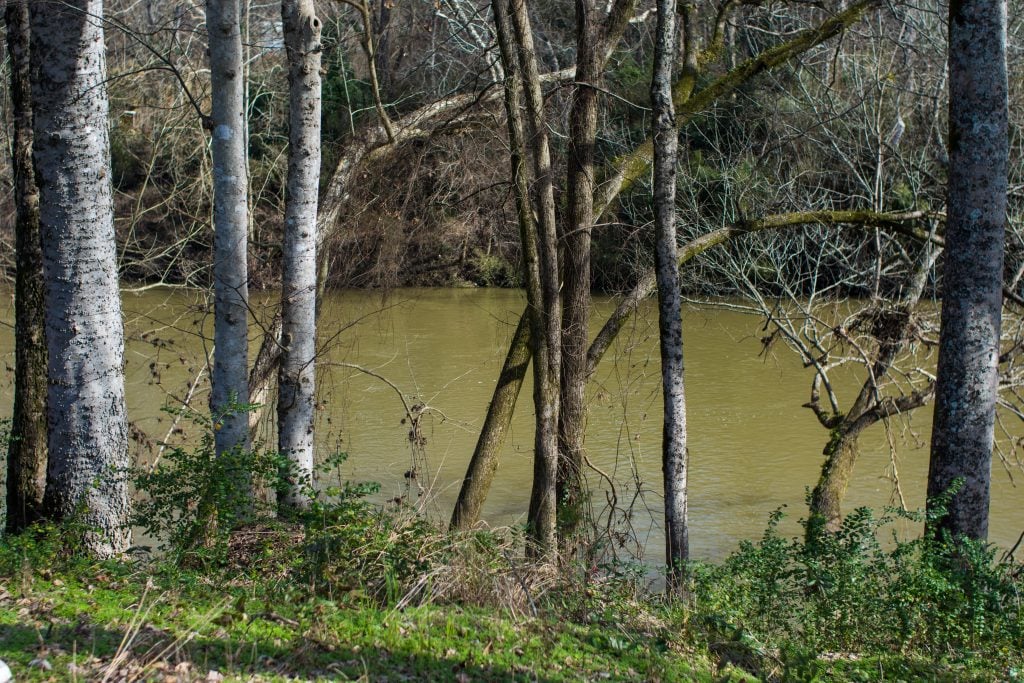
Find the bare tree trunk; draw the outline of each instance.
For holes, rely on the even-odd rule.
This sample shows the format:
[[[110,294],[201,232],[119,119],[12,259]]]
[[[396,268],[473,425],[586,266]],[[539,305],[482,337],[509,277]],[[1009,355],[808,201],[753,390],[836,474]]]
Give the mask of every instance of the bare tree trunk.
[[[1007,200],[1008,136],[1008,99],[1006,57],[1007,6],[1005,0],[964,0],[949,3],[949,177],[946,238],[947,252],[944,274],[937,382],[928,487],[929,501],[947,490],[957,478],[963,478],[964,484],[948,505],[948,516],[937,525],[955,534],[985,540],[988,532],[988,515],[1001,323],[1003,250]]]
[[[241,34],[241,0],[208,0],[206,8],[211,74],[212,106],[211,112],[214,189],[214,360],[212,374],[211,410],[219,426],[215,432],[215,448],[219,455],[236,448],[248,449],[248,417],[235,411],[232,406],[247,404],[249,399],[247,326],[248,314],[247,267],[247,240],[248,218],[246,156],[247,152]],[[239,472],[239,501],[252,495],[248,473]]]
[[[101,0],[69,0],[60,4],[30,3],[32,41],[32,97],[34,109],[34,158],[40,192],[40,220],[46,288],[46,332],[49,367],[49,418],[47,486],[44,505],[47,516],[60,520],[73,519],[86,527],[84,542],[90,552],[105,558],[127,549],[129,497],[125,471],[129,463],[123,366],[124,341],[115,247],[108,133],[108,109]]]
[[[597,95],[603,61],[599,53],[600,27],[595,0],[576,0],[577,42],[576,80],[569,122],[570,129],[567,177],[567,213],[562,240],[564,273],[560,403],[559,418],[559,455],[558,498],[560,534],[564,541],[575,535],[583,510],[583,484],[582,479],[583,449],[586,421],[586,351],[589,340],[589,322],[591,303],[591,233],[593,225],[594,153],[597,130]]]
[[[687,507],[687,438],[682,327],[682,311],[675,223],[676,166],[678,151],[678,134],[675,122],[672,95],[673,60],[676,51],[675,0],[658,0],[653,75],[651,89],[652,113],[652,138],[654,142],[653,193],[656,239],[656,263],[659,309],[659,332],[664,416],[662,450],[663,483],[665,499],[666,559],[669,592],[681,590],[685,564],[689,557]]]
[[[507,435],[509,421],[501,418],[505,415],[511,415],[511,407],[515,404],[531,356],[530,341],[530,318],[523,314],[514,334],[492,399],[454,509],[450,524],[451,530],[463,530],[471,528],[479,520],[482,508],[498,467],[498,455]]]
[[[523,80],[529,135],[531,143],[534,175],[534,203],[538,220],[537,239],[538,271],[543,307],[531,306],[536,317],[530,331],[535,337],[534,349],[535,379],[534,394],[536,421],[533,487],[528,515],[529,534],[535,545],[531,550],[541,557],[551,558],[557,549],[556,518],[557,497],[558,435],[562,311],[559,288],[559,272],[552,171],[543,100],[531,29],[525,0],[511,0],[510,22],[513,30]]]
[[[524,277],[528,303],[514,334],[480,434],[453,512],[450,526],[454,530],[471,528],[477,522],[498,465],[498,455],[507,434],[509,423],[531,356],[546,358],[546,336],[532,332],[545,324],[543,313],[543,294],[540,272],[537,229],[530,197],[530,176],[526,163],[527,154],[522,109],[522,71],[508,14],[507,0],[494,0],[492,6],[504,77],[504,102],[506,111],[513,189],[522,248]],[[534,363],[535,397],[537,402],[537,387],[543,384],[547,363]]]
[[[44,500],[47,460],[47,418],[46,413],[47,367],[42,253],[39,222],[39,194],[32,162],[33,121],[31,107],[30,60],[29,44],[30,36],[28,0],[8,0],[6,10],[7,42],[11,65],[11,96],[13,113],[12,158],[16,216],[15,232],[16,272],[15,295],[15,380],[13,418],[7,456],[7,530],[18,532],[40,517]]]
[[[321,22],[314,14],[313,0],[282,0],[285,43],[289,66],[290,104],[290,128],[287,194],[283,248],[282,317],[282,354],[279,376],[278,414],[278,451],[289,458],[292,468],[288,491],[282,492],[281,502],[286,505],[307,508],[314,467],[315,362],[317,273],[316,268],[317,224],[317,197],[319,188],[321,112],[320,45]]]
[[[592,0],[576,0],[577,41],[575,82],[569,123],[570,129],[567,169],[567,213],[562,235],[563,279],[563,310],[559,426],[559,472],[558,481],[559,531],[564,543],[576,535],[583,513],[583,480],[584,444],[587,414],[586,399],[587,369],[586,354],[589,341],[589,327],[591,304],[591,239],[594,222],[595,154],[598,120],[598,94],[602,75],[610,48],[618,42],[635,5],[635,0],[618,0],[611,5],[609,14],[601,20],[604,5]]]
[[[852,425],[848,424],[833,429],[831,438],[823,451],[825,459],[819,481],[812,492],[807,530],[807,540],[814,540],[822,530],[832,533],[839,532],[842,522],[842,503],[859,454],[858,440],[861,429],[851,429]]]

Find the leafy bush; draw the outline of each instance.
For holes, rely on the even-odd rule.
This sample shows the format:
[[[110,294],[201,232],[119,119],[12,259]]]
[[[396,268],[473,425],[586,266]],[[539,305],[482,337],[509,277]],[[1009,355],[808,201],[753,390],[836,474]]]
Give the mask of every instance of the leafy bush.
[[[239,448],[217,455],[214,446],[214,431],[221,418],[210,418],[193,411],[182,411],[184,416],[202,428],[200,443],[196,448],[169,447],[158,463],[150,467],[136,468],[132,473],[133,482],[141,495],[133,510],[131,524],[142,529],[160,543],[160,549],[178,557],[207,553],[222,557],[226,550],[230,533],[241,524],[268,513],[267,505],[248,495],[248,490],[277,490],[288,463],[277,454],[256,449],[248,450]],[[250,411],[253,406],[231,405],[228,411],[238,413]]]
[[[444,536],[419,514],[405,508],[389,509],[370,504],[364,497],[380,489],[376,484],[352,485],[347,483],[333,490],[316,502],[305,517],[306,531],[306,557],[299,574],[316,591],[337,598],[344,596],[364,598],[383,604],[393,603],[403,598],[410,598],[424,587],[420,581],[428,574],[434,560],[444,552]]]
[[[811,661],[825,653],[887,654],[894,650],[939,659],[954,655],[963,659],[984,658],[1004,662],[1008,656],[1020,656],[1019,643],[1024,641],[1024,613],[1020,601],[1021,567],[996,561],[993,547],[966,539],[951,539],[947,534],[902,541],[890,527],[900,519],[921,523],[926,515],[892,510],[880,518],[864,507],[850,514],[837,534],[823,533],[809,540],[781,538],[777,529],[782,512],[774,513],[760,542],[745,543],[720,566],[698,565],[694,568],[695,621],[708,630],[712,642],[724,640],[744,645],[752,655],[773,652],[788,664]],[[892,543],[885,548],[878,539],[888,529]]]

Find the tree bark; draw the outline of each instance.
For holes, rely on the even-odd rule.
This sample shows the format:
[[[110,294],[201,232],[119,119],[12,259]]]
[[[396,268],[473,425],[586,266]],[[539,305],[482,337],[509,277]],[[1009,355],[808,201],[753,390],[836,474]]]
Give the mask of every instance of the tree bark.
[[[477,443],[471,459],[451,518],[450,529],[454,531],[470,529],[479,520],[482,508],[498,467],[498,455],[507,435],[509,421],[501,419],[506,415],[510,415],[519,393],[531,357],[530,338],[530,318],[523,314],[512,338],[509,349]]]
[[[321,22],[314,14],[313,0],[282,0],[282,12],[286,50],[289,65],[290,125],[287,190],[283,247],[282,318],[282,353],[279,376],[278,413],[278,445],[280,453],[288,457],[291,467],[288,489],[281,492],[280,503],[305,509],[309,505],[314,465],[314,440],[317,271],[316,266],[317,229],[317,200],[319,188],[321,111],[320,44]]]
[[[559,429],[559,462],[558,483],[559,529],[563,542],[575,535],[583,513],[583,446],[586,422],[586,350],[589,340],[589,322],[591,302],[591,234],[593,225],[594,149],[596,143],[598,106],[597,97],[603,59],[599,52],[599,22],[595,0],[575,0],[577,28],[576,73],[569,123],[570,132],[567,165],[567,214],[562,236],[564,278]]]
[[[42,255],[39,220],[39,194],[32,162],[33,119],[31,108],[29,9],[27,0],[8,0],[5,14],[11,69],[10,87],[13,115],[12,146],[12,165],[16,215],[15,220],[16,279],[15,286],[15,379],[13,416],[7,456],[7,530],[18,532],[39,518],[42,512],[46,478],[47,456],[46,446],[47,436],[46,398],[47,388],[47,357]]]
[[[675,0],[658,0],[653,73],[651,89],[652,113],[652,139],[654,143],[653,198],[656,239],[656,262],[659,314],[659,343],[661,362],[663,409],[662,467],[663,473],[668,591],[677,592],[682,589],[685,564],[689,557],[687,507],[687,439],[681,299],[675,221],[676,168],[678,150],[678,134],[675,122],[672,95],[673,60],[676,51]]]
[[[248,449],[248,416],[239,412],[235,406],[248,404],[248,341],[247,240],[248,217],[246,156],[247,152],[241,34],[240,24],[242,7],[240,0],[208,0],[206,9],[211,75],[212,106],[211,111],[214,199],[213,215],[214,233],[214,356],[210,405],[215,421],[215,447],[218,455],[237,448]],[[240,500],[251,496],[251,484],[248,473],[238,472]]]
[[[810,541],[822,530],[832,533],[839,531],[842,524],[842,503],[859,454],[858,445],[859,434],[869,426],[890,416],[890,410],[879,409],[884,399],[881,390],[897,357],[910,335],[914,312],[924,291],[929,274],[942,249],[930,240],[923,245],[921,256],[906,286],[905,293],[894,311],[902,316],[896,326],[886,338],[878,339],[878,347],[869,372],[847,414],[830,416],[816,406],[816,396],[812,391],[812,401],[808,406],[813,408],[820,422],[831,431],[830,439],[823,451],[825,458],[820,477],[811,495],[806,537]],[[908,401],[903,412],[923,405],[931,396],[931,388],[903,398]]]
[[[948,515],[935,525],[956,535],[985,540],[987,532],[1001,321],[1003,253],[1007,200],[1008,136],[1008,91],[1006,61],[1007,6],[1005,0],[955,0],[949,7],[949,169],[946,236],[947,252],[944,275],[937,382],[928,485],[929,502],[947,490],[959,478],[963,485],[948,504]]]
[[[34,158],[40,193],[40,221],[46,289],[46,329],[49,369],[49,419],[47,485],[44,507],[47,515],[56,520],[73,520],[85,526],[84,544],[96,556],[108,557],[126,549],[129,541],[127,522],[129,503],[126,469],[129,464],[123,366],[124,339],[116,260],[108,132],[108,108],[101,0],[69,0],[60,4],[30,3],[32,83],[34,114]]]
[[[533,166],[533,196],[537,222],[538,273],[543,307],[531,306],[535,320],[530,333],[535,337],[534,348],[535,377],[534,398],[536,413],[534,472],[528,519],[529,534],[533,545],[530,551],[538,557],[551,560],[557,549],[556,517],[557,495],[558,439],[562,309],[559,288],[558,251],[551,161],[541,88],[531,29],[525,0],[511,0],[509,16],[522,77]]]

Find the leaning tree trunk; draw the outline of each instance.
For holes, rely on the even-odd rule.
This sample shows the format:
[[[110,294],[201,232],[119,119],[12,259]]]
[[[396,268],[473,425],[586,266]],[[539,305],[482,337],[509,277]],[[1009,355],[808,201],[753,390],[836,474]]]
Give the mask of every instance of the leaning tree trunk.
[[[49,367],[49,418],[47,486],[44,505],[47,516],[60,520],[72,519],[85,527],[85,546],[97,556],[111,556],[126,549],[129,541],[127,467],[129,463],[123,365],[124,339],[116,260],[110,166],[102,0],[69,0],[58,4],[30,3],[32,39],[32,96],[34,108],[34,158],[40,192],[40,220],[46,288],[46,331]]]
[[[977,540],[987,538],[991,468],[997,388],[1002,294],[1003,245],[1007,203],[1008,113],[1006,55],[1007,6],[1005,0],[963,0],[949,3],[949,167],[945,263],[936,394],[928,485],[929,501],[946,491],[960,477],[964,484],[948,504],[948,514],[937,526]]]
[[[842,415],[830,415],[815,409],[820,423],[830,430],[830,439],[823,451],[825,458],[819,480],[811,494],[806,539],[812,542],[823,531],[830,533],[838,532],[842,526],[842,505],[859,453],[859,434],[868,427],[891,416],[892,410],[885,407],[882,388],[898,355],[905,347],[912,331],[915,310],[924,291],[930,273],[941,250],[929,239],[934,237],[934,228],[923,246],[921,256],[906,286],[904,296],[890,313],[895,323],[878,342],[878,347],[868,375],[848,412]],[[931,398],[933,386],[907,394],[900,398],[903,406],[900,411],[906,412],[925,404]],[[817,399],[813,393],[811,406],[816,405]]]
[[[737,66],[700,91],[693,105],[688,99],[696,80],[685,75],[676,86],[676,99],[687,101],[682,117],[677,114],[676,125],[680,126],[690,121],[697,112],[730,93],[756,75],[776,67],[833,37],[858,21],[867,10],[879,4],[879,0],[860,0],[840,14],[831,17],[815,28],[802,32],[787,42]],[[692,242],[681,255],[681,261],[685,262],[708,249],[750,231],[775,229],[824,220],[830,223],[850,223],[858,226],[879,224],[905,231],[919,240],[922,236],[905,224],[908,218],[863,211],[830,212],[806,212],[769,217],[760,221],[746,221],[717,230]],[[652,156],[653,141],[648,140],[633,151],[609,163],[605,180],[594,193],[595,218],[607,212],[615,198],[648,171]],[[651,271],[644,274],[606,322],[587,351],[587,372],[590,376],[627,319],[655,288],[657,276]],[[626,2],[616,2],[605,24],[605,47],[611,45],[627,23],[632,4]],[[486,420],[500,426],[509,424],[515,407],[515,401],[491,401]],[[350,175],[354,165],[340,167],[333,177],[340,187]],[[477,446],[489,449],[482,454],[488,459],[495,457],[499,441],[481,442]],[[477,480],[486,484],[478,491],[485,496],[490,484],[489,477]],[[478,520],[463,516],[461,525],[470,526]],[[335,196],[331,206],[341,206]],[[399,130],[418,130],[411,125]],[[516,351],[510,347],[509,356]]]
[[[15,375],[14,404],[7,465],[7,529],[13,532],[20,531],[41,516],[45,488],[47,423],[46,411],[47,361],[42,255],[39,227],[39,196],[32,163],[33,122],[31,103],[29,38],[30,34],[28,0],[8,0],[6,8],[7,42],[11,65],[11,96],[13,115],[12,146],[12,164],[15,200],[15,247],[16,269],[15,296]]]
[[[290,108],[290,137],[283,251],[282,314],[282,353],[279,376],[278,417],[278,451],[290,460],[289,487],[281,493],[281,502],[286,505],[307,508],[314,464],[315,362],[317,207],[317,197],[319,188],[321,112],[320,45],[321,22],[314,14],[313,0],[282,0],[285,45],[289,66]]]
[[[211,114],[214,197],[213,215],[214,233],[213,277],[214,281],[214,356],[210,405],[216,423],[215,448],[218,455],[239,448],[248,449],[248,419],[238,408],[248,403],[248,346],[247,237],[248,223],[245,109],[240,21],[242,8],[241,0],[208,0],[206,9],[211,75],[212,108]],[[239,472],[239,503],[243,503],[252,494],[248,473]]]
[[[658,0],[653,75],[651,89],[652,113],[652,138],[654,142],[653,203],[655,217],[657,282],[659,309],[659,332],[664,416],[662,450],[662,463],[665,504],[666,559],[669,591],[676,592],[682,588],[685,563],[688,559],[687,490],[687,439],[682,328],[682,312],[675,224],[676,169],[678,142],[672,98],[672,77],[674,56],[676,51],[675,0]]]

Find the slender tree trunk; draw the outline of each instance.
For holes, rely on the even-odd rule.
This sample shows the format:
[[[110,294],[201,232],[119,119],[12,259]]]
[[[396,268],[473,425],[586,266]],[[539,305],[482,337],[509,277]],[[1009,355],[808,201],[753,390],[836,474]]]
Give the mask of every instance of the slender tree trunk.
[[[513,336],[502,370],[455,506],[450,523],[451,530],[463,530],[471,528],[479,520],[482,508],[498,467],[498,456],[507,435],[509,421],[501,419],[505,415],[511,415],[531,356],[530,339],[530,318],[523,314]]]
[[[34,109],[34,159],[40,193],[40,220],[46,288],[46,332],[49,368],[49,417],[47,486],[44,505],[47,516],[60,520],[73,519],[86,527],[84,542],[92,553],[106,558],[127,549],[129,496],[125,470],[129,464],[123,366],[124,339],[116,260],[108,133],[108,109],[101,0],[68,0],[58,4],[30,2],[32,41],[32,97]]]
[[[528,304],[519,321],[508,351],[453,513],[450,526],[453,530],[468,529],[476,523],[497,469],[499,452],[504,442],[531,355],[543,359],[547,358],[546,336],[532,331],[545,325],[539,260],[537,227],[530,198],[530,184],[522,108],[523,92],[522,69],[516,49],[507,0],[493,0],[492,6],[504,78],[504,102],[506,111],[512,180],[523,258],[523,268]],[[543,386],[547,365],[546,361],[534,364],[534,402],[539,401],[537,387]]]
[[[877,5],[880,0],[861,0],[841,15],[829,18],[818,27],[801,33],[786,43],[740,65],[699,92],[699,102],[686,110],[684,117],[676,116],[677,127],[688,122],[695,112],[713,103],[717,98],[729,94],[754,75],[773,68],[822,43],[856,22],[868,9]],[[903,220],[893,220],[884,215],[855,211],[851,212],[807,212],[773,217],[769,220],[727,227],[693,241],[681,255],[680,262],[685,262],[702,252],[748,231],[791,227],[795,225],[825,221],[831,223],[849,222],[858,226],[879,223],[895,229],[905,229],[915,237],[922,237],[906,227]],[[652,144],[649,140],[632,152],[612,161],[605,175],[608,180],[594,193],[595,218],[607,211],[618,194],[627,188],[649,168]],[[640,303],[649,296],[656,286],[656,273],[652,270],[643,275],[637,284],[608,319],[587,352],[587,372],[590,376],[625,322]],[[628,2],[615,2],[606,24],[604,47],[611,45],[627,24],[632,5]],[[511,420],[515,406],[514,402],[491,401],[486,421],[507,425]],[[675,87],[675,100],[688,100],[696,81],[686,72]],[[342,187],[355,165],[339,166],[330,186]],[[331,207],[340,207],[341,192],[336,190],[331,196]],[[325,224],[334,222],[331,217]]]
[[[658,0],[653,76],[651,88],[654,165],[653,175],[656,242],[656,264],[659,310],[659,332],[664,416],[662,450],[663,483],[665,499],[666,559],[668,567],[668,588],[673,592],[680,590],[686,561],[689,557],[687,507],[687,439],[682,328],[682,312],[675,224],[676,166],[678,150],[678,133],[676,128],[672,98],[673,59],[676,51],[675,0]]]
[[[595,0],[576,0],[577,42],[576,80],[569,122],[570,131],[567,178],[567,213],[562,240],[564,273],[560,403],[559,418],[559,457],[558,496],[560,533],[564,541],[575,535],[583,513],[583,449],[586,421],[586,352],[589,341],[589,317],[591,305],[591,233],[593,225],[594,149],[596,143],[598,106],[597,98],[603,60],[600,51],[598,10]]]
[[[233,408],[249,401],[247,323],[248,319],[247,262],[248,215],[246,157],[247,152],[241,34],[242,0],[208,0],[206,8],[211,74],[212,105],[211,114],[214,194],[213,220],[214,226],[214,358],[212,374],[211,411],[216,418],[215,447],[219,455],[236,448],[248,449],[248,418]],[[242,501],[252,495],[248,473],[239,472],[239,496]]]
[[[39,221],[39,195],[32,162],[33,121],[31,107],[30,60],[29,44],[30,34],[28,0],[8,0],[6,8],[7,43],[11,66],[11,96],[13,113],[12,152],[16,217],[15,232],[16,269],[15,298],[15,382],[13,415],[7,463],[7,529],[16,533],[40,517],[42,511],[46,478],[46,462],[47,418],[46,414],[47,360],[42,254]]]
[[[985,540],[987,532],[1001,321],[1003,253],[1007,200],[1008,136],[1008,101],[1006,59],[1007,6],[1005,0],[959,0],[949,3],[949,168],[945,262],[936,395],[928,485],[929,501],[947,490],[958,477],[964,484],[948,505],[948,516],[937,525],[955,534]]]
[[[321,22],[314,14],[313,0],[282,0],[285,43],[289,66],[290,104],[290,126],[288,176],[283,250],[282,315],[282,355],[279,375],[278,430],[279,452],[288,457],[291,465],[289,488],[282,493],[281,503],[292,506],[308,507],[313,474],[314,452],[316,292],[317,198],[319,187],[321,111],[320,46]]]
[[[544,336],[534,342],[536,425],[533,486],[528,517],[529,532],[534,545],[531,551],[550,560],[557,549],[556,518],[557,496],[558,434],[562,310],[559,289],[559,271],[552,170],[541,88],[531,29],[525,0],[511,0],[510,19],[523,80],[529,135],[531,143],[534,181],[533,194],[538,226],[537,231],[538,274],[543,307],[531,306],[536,324],[531,326],[531,332],[535,337]]]

